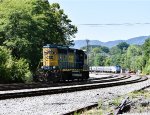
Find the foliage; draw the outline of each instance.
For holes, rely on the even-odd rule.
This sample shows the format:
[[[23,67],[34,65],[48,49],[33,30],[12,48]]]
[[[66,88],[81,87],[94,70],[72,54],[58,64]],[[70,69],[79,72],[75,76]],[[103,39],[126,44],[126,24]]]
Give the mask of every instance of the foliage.
[[[97,54],[94,59],[94,65],[99,66],[103,66],[104,64],[105,56],[101,55],[102,54]]]
[[[108,53],[109,53],[109,48],[105,46],[102,46],[101,48],[103,52]]]
[[[121,49],[120,49],[116,46],[115,46],[111,48],[110,51],[110,55],[122,54],[121,53]]]
[[[116,65],[121,65],[121,56],[123,55],[119,54],[115,54],[117,55],[112,55],[111,58],[111,65],[115,66]]]
[[[111,61],[113,60],[109,57],[107,57],[106,56],[104,65],[107,66],[111,66]]]
[[[42,49],[43,45],[50,44],[59,44],[72,45],[72,39],[77,31],[77,27],[71,24],[71,21],[57,3],[49,4],[48,0],[2,0],[0,4],[0,45],[4,45],[11,50],[12,50],[12,55],[17,59],[23,58],[26,59],[29,64],[31,70],[34,72],[39,62],[42,57]]]
[[[110,61],[111,59],[110,65],[114,65],[113,66],[117,65],[121,65],[121,61],[122,53],[121,49],[120,49],[116,46],[115,46],[111,48],[109,53],[110,55],[110,59],[111,57]]]
[[[117,47],[123,51],[123,50],[128,48],[129,46],[130,45],[125,42],[122,42],[118,44]]]
[[[142,62],[143,64],[142,58],[143,60],[142,54],[142,50],[140,46],[136,45],[132,45],[128,47],[126,55],[126,61],[125,59],[126,65],[126,67],[131,69],[129,70],[135,71],[143,69],[142,68]]]
[[[93,53],[98,54],[96,53],[101,53],[102,51],[102,49],[97,47],[92,49]]]
[[[150,71],[149,67],[150,63],[146,60],[149,59],[149,55],[148,52],[150,52],[149,45],[150,45],[150,41],[148,39],[146,42],[143,46],[137,45],[128,45],[128,44],[123,42],[115,46],[108,50],[110,52],[105,52],[104,54],[104,50],[101,49],[104,49],[100,46],[92,48],[90,52],[89,57],[90,66],[112,66],[119,65],[123,68],[133,71],[143,70],[144,73],[149,73]],[[146,65],[144,67],[144,61]],[[106,47],[105,49],[107,49]],[[145,58],[145,62],[144,60]]]
[[[0,46],[0,74],[1,72],[0,78],[0,82],[3,83],[18,82],[30,82],[31,76],[31,72],[29,70],[29,66],[25,59],[21,59],[17,60],[12,57],[11,55],[11,51],[6,48],[7,47]]]
[[[9,73],[11,72],[9,72],[11,68],[12,62],[12,60],[11,51],[6,49],[5,47],[1,47],[0,45],[0,82],[5,81],[9,81],[10,79],[10,74]]]
[[[149,67],[150,63],[150,59],[149,61],[150,57],[150,38],[146,40],[142,47],[143,63],[143,73],[148,74],[150,74],[150,65]]]
[[[6,46],[9,50],[12,53],[8,55],[13,59],[7,58],[6,59],[10,60],[14,69],[11,74],[12,77],[13,75],[13,80],[23,81],[26,79],[24,78],[19,79],[21,75],[27,76],[25,74],[21,74],[26,71],[30,77],[30,72],[28,72],[28,70],[29,69],[34,73],[40,60],[42,57],[42,49],[43,45],[50,44],[57,44],[72,45],[73,42],[72,39],[77,31],[77,27],[71,24],[71,21],[57,3],[50,4],[47,0],[2,0],[0,3],[0,46]],[[3,68],[6,75],[7,68]],[[28,64],[29,64],[29,68],[28,68]],[[23,67],[24,64],[24,69]]]
[[[31,82],[32,81],[31,76],[31,72],[29,70],[29,65],[26,61],[25,59],[21,59],[17,60],[14,59],[11,70],[11,80],[14,82]]]
[[[150,74],[150,60],[149,58],[147,62],[146,60],[146,64],[143,68],[143,73],[146,74]]]
[[[112,66],[119,65],[123,68],[128,70],[135,71],[135,72],[139,70],[146,74],[150,74],[150,60],[149,62],[150,56],[150,39],[147,39],[143,45],[144,46],[136,45],[130,45],[124,42],[121,43],[116,46],[113,47],[107,51],[104,52],[103,47],[101,46],[93,47],[93,45],[89,54],[89,61],[90,66]],[[106,47],[105,49],[107,49]]]

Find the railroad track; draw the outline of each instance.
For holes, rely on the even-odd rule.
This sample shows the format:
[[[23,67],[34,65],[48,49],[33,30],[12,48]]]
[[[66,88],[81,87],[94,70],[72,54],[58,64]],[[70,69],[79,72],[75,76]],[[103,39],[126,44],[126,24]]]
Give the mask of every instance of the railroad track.
[[[15,84],[16,83],[12,84],[0,84],[0,91],[14,90],[27,89],[42,88],[51,87],[66,86],[78,85],[87,84],[97,83],[104,82],[114,81],[126,79],[130,77],[131,76],[126,77],[128,76],[121,76],[121,77],[118,75],[110,75],[110,76],[98,78],[94,78],[92,77],[85,81],[71,81],[59,83],[52,84],[48,83],[37,83],[25,84],[21,83]]]
[[[76,85],[85,84],[97,82],[106,79],[104,80],[114,78],[118,79],[118,75],[110,75],[106,77],[96,78],[92,77],[85,81],[69,81],[58,83],[53,84],[51,83],[35,83],[35,82],[28,84],[21,83],[5,84],[0,84],[0,91],[14,90],[27,89],[42,88],[51,87],[66,86]],[[120,77],[119,76],[120,80],[122,78],[123,80],[124,76]],[[98,81],[93,81],[93,80],[97,80]]]
[[[130,77],[128,76],[121,76],[123,77],[112,78],[109,80],[104,79],[102,80],[98,83],[96,83],[97,81],[92,83],[82,84],[66,86],[56,87],[43,88],[33,89],[16,90],[12,91],[0,91],[0,100],[13,98],[28,97],[34,96],[47,95],[62,93],[72,92],[79,91],[94,89],[108,87],[116,86],[121,85],[129,84],[138,82],[143,81],[147,79],[146,77],[141,78],[139,77],[135,77],[135,79],[130,79]]]
[[[85,107],[82,107],[82,108],[71,111],[64,114],[62,115],[74,115],[74,113],[81,113],[86,110],[87,111],[98,106],[98,103],[94,103],[94,104],[89,105]],[[140,79],[136,81],[136,80],[131,83],[135,83],[147,80],[148,78],[146,76],[144,79],[143,77],[140,81]],[[150,87],[150,85],[145,87],[144,87],[137,90],[138,91],[145,89],[149,87]],[[129,84],[128,82],[127,84]]]

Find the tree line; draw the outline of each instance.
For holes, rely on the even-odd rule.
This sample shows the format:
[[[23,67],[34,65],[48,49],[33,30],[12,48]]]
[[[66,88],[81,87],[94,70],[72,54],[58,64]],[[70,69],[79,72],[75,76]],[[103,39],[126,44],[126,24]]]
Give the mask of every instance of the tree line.
[[[50,44],[61,44],[70,46],[74,44],[72,39],[77,31],[77,27],[70,22],[72,22],[64,12],[65,11],[59,7],[61,6],[57,3],[53,3],[51,4],[46,0],[1,0],[0,3],[0,82],[4,83],[17,82],[26,82],[31,81],[32,76],[35,72],[39,63],[42,58],[42,49],[43,45]]]
[[[148,38],[143,45],[130,45],[125,42],[122,42],[115,46],[111,48],[110,48],[103,46],[96,46],[90,45],[88,49],[90,50],[88,55],[89,57],[89,66],[114,66],[119,65],[123,68],[130,71],[137,72],[139,70],[144,74],[150,74],[150,38]],[[82,47],[81,49],[85,49],[86,51],[86,47]]]

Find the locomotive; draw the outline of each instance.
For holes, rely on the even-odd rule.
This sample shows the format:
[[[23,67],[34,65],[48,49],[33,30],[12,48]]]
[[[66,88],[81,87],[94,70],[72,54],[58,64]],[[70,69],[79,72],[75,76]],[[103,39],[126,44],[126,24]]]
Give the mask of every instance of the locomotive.
[[[85,52],[81,50],[77,49],[69,48],[68,46],[60,45],[56,45],[48,44],[45,46],[43,46],[43,60],[41,63],[36,75],[36,79],[39,81],[45,81],[56,82],[70,80],[85,80],[89,78],[89,68],[87,64],[87,56]]]

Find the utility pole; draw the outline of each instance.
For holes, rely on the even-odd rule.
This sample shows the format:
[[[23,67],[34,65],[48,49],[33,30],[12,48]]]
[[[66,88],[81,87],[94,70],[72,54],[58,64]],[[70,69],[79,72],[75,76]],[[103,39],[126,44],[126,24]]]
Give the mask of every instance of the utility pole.
[[[89,65],[89,41],[91,40],[86,39],[87,47],[87,65]]]

